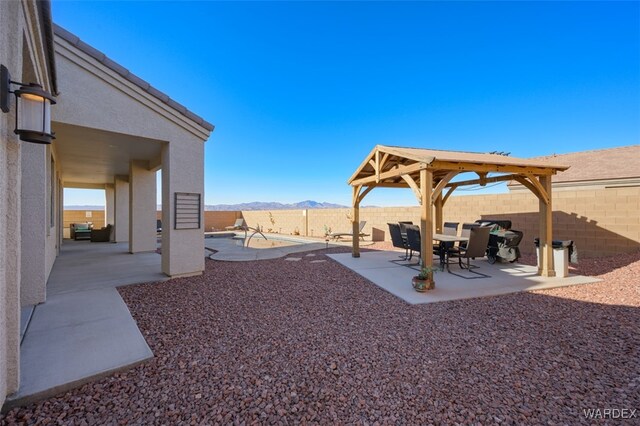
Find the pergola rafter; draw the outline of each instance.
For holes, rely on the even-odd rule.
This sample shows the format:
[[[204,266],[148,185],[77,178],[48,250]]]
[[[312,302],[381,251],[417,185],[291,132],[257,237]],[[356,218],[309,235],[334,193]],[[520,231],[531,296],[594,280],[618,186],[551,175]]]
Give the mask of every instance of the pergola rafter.
[[[552,205],[551,176],[569,168],[555,164],[547,164],[537,160],[522,159],[495,154],[419,149],[377,145],[365,159],[347,182],[353,187],[353,231],[356,236],[359,231],[359,206],[363,199],[375,187],[411,188],[421,207],[421,229],[422,245],[421,260],[423,265],[428,266],[432,265],[431,244],[434,229],[439,233],[442,228],[442,209],[454,190],[462,186],[477,185],[515,180],[531,190],[539,199],[541,263],[538,273],[545,276],[555,276],[552,252]],[[452,181],[459,173],[472,172],[477,174],[478,178],[464,181]],[[359,257],[359,238],[353,238],[353,257]],[[499,176],[488,176],[488,173],[499,173]]]

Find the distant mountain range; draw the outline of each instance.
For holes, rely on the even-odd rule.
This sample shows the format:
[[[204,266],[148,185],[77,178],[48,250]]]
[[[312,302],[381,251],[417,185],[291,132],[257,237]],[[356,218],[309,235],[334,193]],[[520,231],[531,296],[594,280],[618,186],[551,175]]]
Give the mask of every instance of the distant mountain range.
[[[348,208],[349,206],[325,202],[318,202],[310,200],[295,203],[263,202],[255,202],[235,204],[227,204],[205,205],[205,211],[232,211],[243,210],[247,211],[254,210],[279,210],[312,209]],[[68,205],[63,208],[66,210],[102,210],[105,206],[89,205]],[[157,207],[159,211],[162,207],[158,205]]]
[[[284,210],[307,209],[319,209],[342,208],[347,208],[347,206],[324,202],[318,202],[310,200],[300,202],[284,204],[285,203],[273,202],[255,202],[235,204],[227,204],[205,205],[205,210],[209,211],[238,210]]]

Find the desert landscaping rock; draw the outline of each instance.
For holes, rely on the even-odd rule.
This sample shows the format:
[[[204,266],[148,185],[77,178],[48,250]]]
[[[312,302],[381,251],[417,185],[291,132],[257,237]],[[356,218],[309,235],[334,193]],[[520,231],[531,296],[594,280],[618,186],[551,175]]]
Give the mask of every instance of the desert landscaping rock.
[[[0,417],[0,424],[283,424],[306,423],[337,424],[585,424],[583,409],[640,407],[640,253],[607,259],[582,260],[577,271],[603,277],[603,282],[542,291],[410,306],[323,255],[348,251],[345,247],[315,251],[316,257],[326,261],[309,268],[310,259],[294,262],[283,259],[248,262],[207,261],[205,275],[119,289],[155,355],[149,362],[41,402],[13,410]]]

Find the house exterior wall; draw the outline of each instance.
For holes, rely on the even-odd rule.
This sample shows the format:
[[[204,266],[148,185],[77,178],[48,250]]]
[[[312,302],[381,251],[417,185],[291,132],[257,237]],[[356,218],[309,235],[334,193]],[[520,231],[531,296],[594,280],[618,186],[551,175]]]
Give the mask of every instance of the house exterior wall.
[[[204,269],[204,223],[203,217],[204,201],[204,144],[198,140],[182,139],[179,144],[171,143],[164,146],[162,152],[162,198],[163,202],[162,219],[163,226],[162,235],[162,272],[171,277],[187,276],[201,274]],[[177,193],[195,193],[200,194],[200,222],[198,228],[190,229],[175,229],[175,221],[176,209],[174,195]]]
[[[130,180],[129,201],[129,253],[155,251],[157,244],[155,214],[156,216],[156,177],[154,172],[148,170],[148,162],[136,160],[131,162],[129,180]]]
[[[21,250],[21,306],[35,305],[44,302],[47,274],[47,262],[42,261],[48,257],[49,240],[48,235],[50,233],[47,207],[48,186],[47,182],[48,172],[48,167],[41,167],[46,163],[48,151],[47,146],[35,144],[25,144],[22,148],[21,164],[22,168],[21,185],[21,236],[20,240]]]
[[[640,187],[629,187],[592,190],[553,191],[553,239],[570,239],[575,241],[580,256],[595,257],[629,252],[640,249]],[[533,239],[538,236],[538,200],[530,191],[503,194],[467,196],[452,196],[445,205],[443,213],[444,221],[471,222],[482,218],[511,220],[513,228],[525,232],[520,248],[524,254],[534,254]],[[232,217],[242,215],[249,226],[254,227],[260,225],[265,232],[269,227],[282,234],[293,234],[297,228],[301,235],[320,237],[324,235],[325,226],[335,232],[350,232],[351,209],[307,209],[305,217],[302,210],[241,211],[205,211],[205,223],[233,223]],[[368,221],[364,229],[375,240],[390,240],[387,223],[409,220],[419,224],[420,214],[418,206],[404,207],[360,208],[360,219]],[[308,232],[303,232],[306,220]],[[269,212],[274,221],[275,225],[271,224]]]
[[[16,391],[19,384],[19,352],[22,258],[21,236],[22,218],[22,153],[25,144],[13,133],[15,116],[15,99],[11,98],[10,113],[0,113],[0,406],[4,401],[7,395]],[[40,30],[39,14],[36,2],[5,2],[0,3],[0,63],[6,66],[11,74],[13,80],[24,81],[36,81],[42,84],[46,90],[51,91],[48,66],[44,51],[44,37]],[[39,162],[36,167],[47,170],[46,163]],[[44,255],[49,244],[45,243]],[[46,205],[41,205],[41,209],[46,209]]]
[[[115,242],[125,242],[129,240],[129,182],[127,176],[125,181],[124,177],[116,176],[114,183],[114,210]]]

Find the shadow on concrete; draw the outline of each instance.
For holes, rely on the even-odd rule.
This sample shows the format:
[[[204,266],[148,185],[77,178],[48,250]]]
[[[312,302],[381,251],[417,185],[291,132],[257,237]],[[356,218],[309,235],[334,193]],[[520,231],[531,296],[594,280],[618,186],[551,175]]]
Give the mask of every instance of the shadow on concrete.
[[[602,263],[602,269],[599,274],[623,267],[632,262],[633,257],[624,253],[634,253],[640,250],[640,243],[611,231],[598,226],[598,222],[576,214],[559,211],[553,211],[553,218],[554,225],[553,234],[553,240],[573,240],[578,252],[578,262],[583,258],[605,257],[609,258],[607,262]],[[527,213],[515,213],[482,215],[479,219],[511,220],[513,229],[521,231],[525,234],[520,244],[520,251],[524,254],[535,255],[534,239],[538,237],[539,231],[539,212],[529,212]],[[581,273],[579,264],[572,264],[576,269],[575,273]]]

